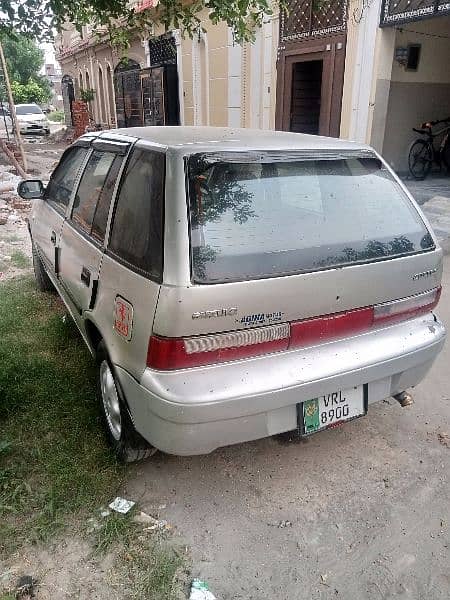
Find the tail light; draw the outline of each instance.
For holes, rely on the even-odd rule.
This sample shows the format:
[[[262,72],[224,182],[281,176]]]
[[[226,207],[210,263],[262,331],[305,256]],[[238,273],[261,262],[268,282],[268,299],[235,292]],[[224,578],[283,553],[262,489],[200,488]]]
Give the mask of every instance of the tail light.
[[[369,307],[293,322],[230,332],[181,338],[169,338],[152,335],[149,342],[147,356],[147,367],[160,370],[173,370],[225,362],[258,356],[317,344],[334,339],[347,337],[368,330],[378,324],[388,324],[413,318],[431,311],[438,303],[441,291],[441,286],[430,291],[406,298]]]
[[[374,308],[374,323],[392,323],[412,318],[428,312],[434,309],[437,305],[439,301],[441,293],[441,285],[439,287],[424,293],[398,300],[377,305]]]
[[[261,355],[288,349],[290,329],[289,323],[225,333],[184,338],[165,338],[153,335],[150,339],[147,356],[147,366],[163,370],[169,370],[229,361]]]

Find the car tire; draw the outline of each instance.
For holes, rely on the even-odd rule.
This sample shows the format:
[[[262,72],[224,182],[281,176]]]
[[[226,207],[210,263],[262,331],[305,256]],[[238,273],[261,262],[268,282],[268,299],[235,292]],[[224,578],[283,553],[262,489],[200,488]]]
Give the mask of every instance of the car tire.
[[[108,442],[120,462],[129,463],[144,460],[156,453],[157,449],[148,444],[135,428],[127,404],[104,343],[102,339],[97,348],[96,356],[98,368],[97,373],[97,393]]]
[[[38,254],[33,243],[32,245],[32,254],[33,266],[35,277],[36,284],[39,290],[45,292],[55,292],[54,286],[48,275]]]

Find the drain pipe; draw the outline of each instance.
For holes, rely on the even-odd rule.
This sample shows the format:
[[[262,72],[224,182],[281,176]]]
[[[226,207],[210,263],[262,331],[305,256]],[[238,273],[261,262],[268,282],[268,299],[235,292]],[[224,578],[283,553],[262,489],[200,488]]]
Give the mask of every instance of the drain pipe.
[[[405,391],[403,391],[399,393],[394,395],[393,398],[397,400],[402,407],[406,407],[412,405],[414,402],[413,398],[411,394]]]

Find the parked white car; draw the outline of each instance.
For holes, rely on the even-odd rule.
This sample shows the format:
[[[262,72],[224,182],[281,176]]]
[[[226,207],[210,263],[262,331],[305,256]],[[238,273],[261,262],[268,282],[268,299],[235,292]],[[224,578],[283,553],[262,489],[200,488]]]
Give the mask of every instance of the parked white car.
[[[20,128],[20,134],[31,134],[36,133],[48,135],[50,132],[50,125],[47,118],[39,106],[33,103],[34,104],[17,104],[15,107],[17,118]]]

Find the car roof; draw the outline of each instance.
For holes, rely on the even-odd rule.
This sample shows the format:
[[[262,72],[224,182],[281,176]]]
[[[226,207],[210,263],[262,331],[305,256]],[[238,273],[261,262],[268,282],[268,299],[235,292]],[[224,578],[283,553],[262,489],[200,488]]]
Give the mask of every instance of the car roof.
[[[90,133],[82,137],[123,140],[133,138],[172,150],[183,155],[200,152],[265,150],[292,150],[319,151],[324,150],[335,151],[368,149],[366,145],[335,138],[279,131],[220,127],[192,126],[150,126],[144,127],[122,128],[100,132],[96,134]]]

